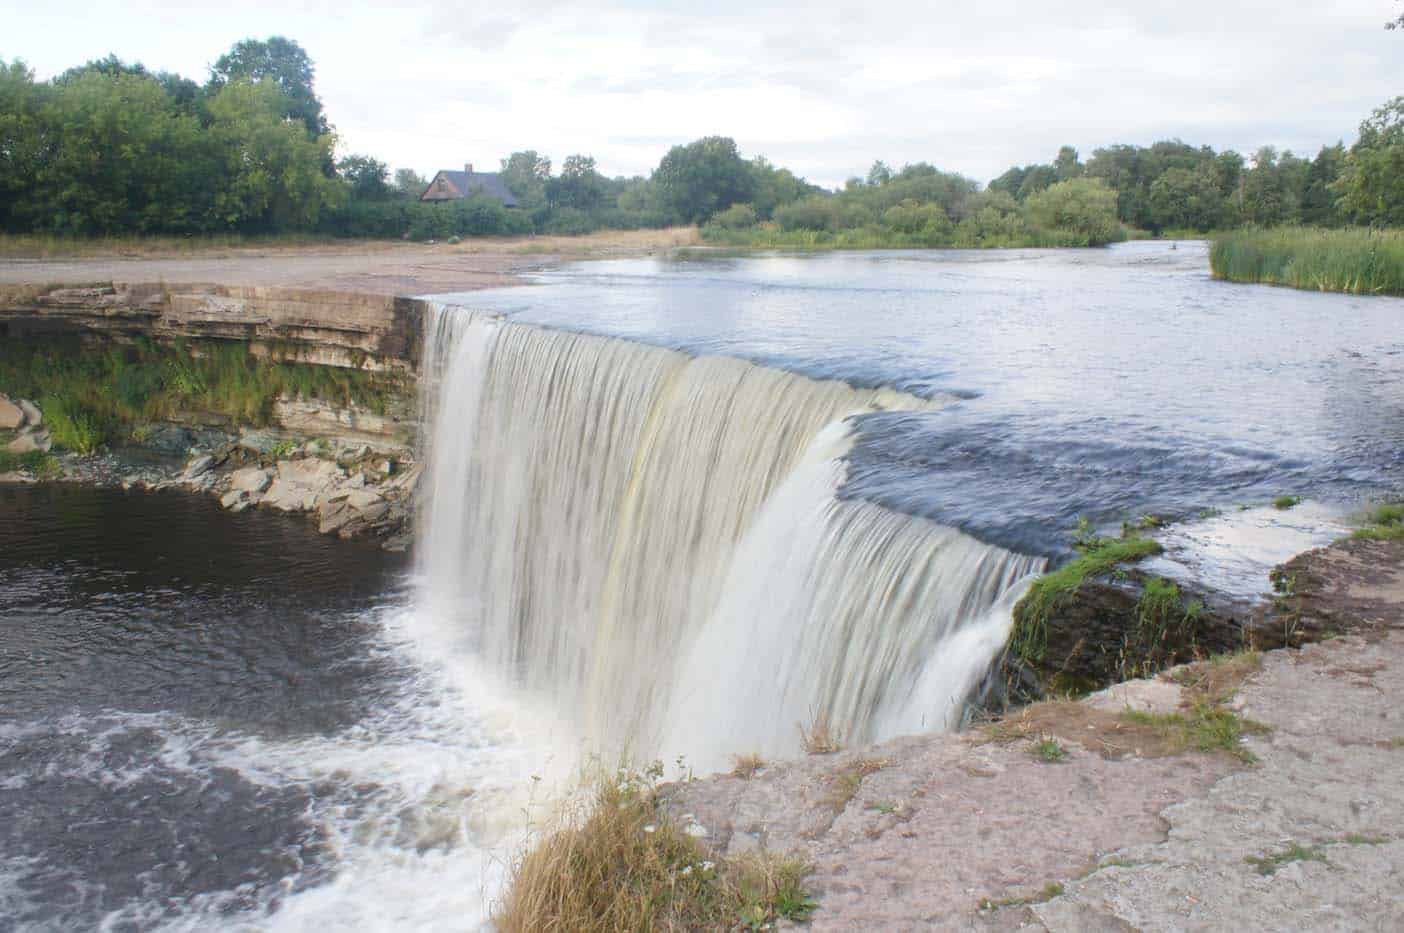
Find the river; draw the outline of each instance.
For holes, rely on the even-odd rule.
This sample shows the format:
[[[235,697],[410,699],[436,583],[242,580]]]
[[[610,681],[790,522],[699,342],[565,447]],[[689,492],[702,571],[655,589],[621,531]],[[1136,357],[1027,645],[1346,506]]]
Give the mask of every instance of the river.
[[[1068,550],[1067,530],[1080,515],[1111,524],[1151,512],[1177,519],[1300,493],[1339,511],[1404,486],[1404,301],[1311,294],[1211,282],[1202,244],[1132,243],[1106,250],[697,256],[564,264],[521,288],[439,297],[430,321],[428,502],[414,562],[321,536],[301,520],[257,511],[231,517],[203,498],[69,487],[0,487],[0,924],[27,929],[461,929],[480,921],[546,785],[568,778],[584,752],[626,746],[715,768],[732,752],[794,753],[797,722],[822,709],[863,740],[956,723],[963,695],[1004,639],[1010,605],[1031,574]]]

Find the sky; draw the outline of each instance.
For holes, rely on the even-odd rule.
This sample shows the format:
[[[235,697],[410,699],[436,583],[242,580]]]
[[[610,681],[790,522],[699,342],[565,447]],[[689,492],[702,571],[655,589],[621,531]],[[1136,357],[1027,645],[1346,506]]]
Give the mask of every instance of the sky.
[[[649,174],[669,147],[706,135],[733,136],[745,156],[761,155],[829,188],[883,160],[895,167],[920,160],[986,182],[1014,164],[1051,161],[1060,145],[1074,145],[1086,159],[1097,146],[1172,138],[1250,153],[1264,144],[1313,155],[1323,144],[1353,140],[1361,118],[1404,90],[1404,31],[1386,32],[1383,23],[1404,10],[1399,0],[1142,0],[1093,3],[1068,0],[852,3],[672,2],[519,0],[504,2],[371,3],[313,0],[203,2],[0,0],[0,57],[24,59],[42,79],[107,53],[203,81],[212,63],[238,39],[280,34],[300,42],[316,64],[316,89],[339,136],[339,154],[364,153],[425,175],[469,162],[484,171],[512,151],[533,148],[560,163],[572,153],[593,154],[605,175]]]

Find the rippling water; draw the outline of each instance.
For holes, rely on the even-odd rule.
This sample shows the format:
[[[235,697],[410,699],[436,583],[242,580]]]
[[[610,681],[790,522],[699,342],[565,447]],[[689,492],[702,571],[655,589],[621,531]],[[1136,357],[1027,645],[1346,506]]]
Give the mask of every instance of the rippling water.
[[[1079,514],[1111,521],[1149,511],[1176,517],[1293,493],[1347,501],[1404,485],[1404,299],[1356,297],[1215,282],[1209,278],[1205,244],[1142,242],[1101,250],[937,251],[635,259],[572,264],[537,276],[535,287],[458,295],[464,305],[509,314],[513,319],[620,336],[697,352],[734,355],[815,375],[965,399],[936,412],[889,414],[865,419],[847,492],[958,526],[996,544],[1056,556]]]
[[[462,682],[470,667],[442,662],[452,656],[452,640],[438,639],[410,611],[405,563],[370,547],[318,535],[309,522],[272,513],[226,514],[206,497],[79,488],[0,486],[0,929],[240,929],[336,927],[461,929],[481,916],[500,860],[477,843],[494,836],[505,805],[494,795],[516,793],[533,767],[482,722],[492,703]]]

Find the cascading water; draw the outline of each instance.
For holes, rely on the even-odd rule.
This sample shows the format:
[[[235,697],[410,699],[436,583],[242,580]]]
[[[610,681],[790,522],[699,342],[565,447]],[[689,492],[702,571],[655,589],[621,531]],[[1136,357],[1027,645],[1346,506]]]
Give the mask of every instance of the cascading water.
[[[1008,633],[1008,593],[1042,562],[981,543],[955,530],[859,501],[840,501],[850,417],[877,410],[937,407],[915,396],[809,378],[725,357],[700,357],[623,340],[522,325],[435,304],[427,322],[424,398],[430,444],[421,554],[427,612],[458,630],[489,667],[566,714],[590,748],[652,756],[666,749],[704,767],[722,766],[731,752],[781,754],[798,749],[797,723],[822,717],[851,741],[876,740],[901,729],[942,728]],[[933,666],[945,671],[940,685],[930,682]]]

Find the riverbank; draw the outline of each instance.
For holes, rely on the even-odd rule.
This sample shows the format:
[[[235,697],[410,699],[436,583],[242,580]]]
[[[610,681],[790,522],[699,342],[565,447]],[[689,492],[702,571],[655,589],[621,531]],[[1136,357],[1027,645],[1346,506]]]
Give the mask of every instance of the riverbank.
[[[1358,229],[1277,228],[1232,231],[1213,236],[1210,257],[1211,272],[1218,279],[1234,282],[1279,285],[1300,289],[1364,295],[1404,295],[1404,233],[1397,231]]]

